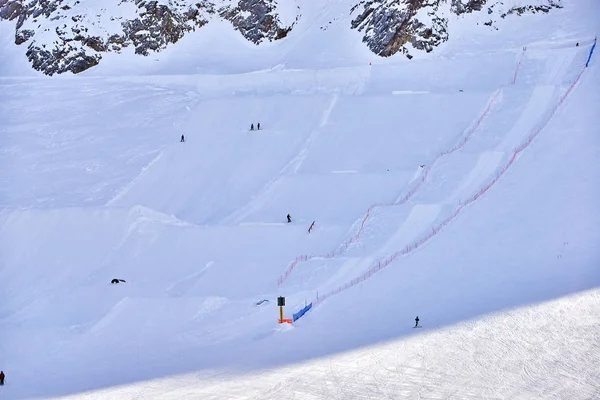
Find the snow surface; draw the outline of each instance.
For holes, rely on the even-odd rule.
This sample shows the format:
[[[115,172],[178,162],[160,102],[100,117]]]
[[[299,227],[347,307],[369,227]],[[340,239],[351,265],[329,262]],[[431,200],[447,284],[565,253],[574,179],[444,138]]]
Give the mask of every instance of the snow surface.
[[[557,13],[503,21],[501,31],[452,39],[437,58],[407,61],[396,59],[369,63],[353,33],[340,28],[348,20],[339,1],[323,2],[306,9],[289,41],[257,50],[267,59],[242,62],[249,53],[230,55],[227,35],[211,60],[214,74],[195,74],[188,57],[196,48],[184,42],[154,68],[128,56],[78,77],[14,78],[22,63],[1,64],[13,77],[0,78],[0,367],[8,376],[0,398],[136,399],[438,398],[591,399],[600,397],[600,183],[598,179],[600,80],[597,58],[583,71],[594,35],[599,29],[600,4],[596,0],[572,1]],[[312,301],[315,307],[292,325],[277,325],[276,296],[287,297],[286,318]],[[325,31],[317,29],[339,15],[341,20]],[[414,316],[419,316],[423,329],[412,329]],[[260,121],[261,131],[248,129]],[[127,283],[109,284],[116,277]]]

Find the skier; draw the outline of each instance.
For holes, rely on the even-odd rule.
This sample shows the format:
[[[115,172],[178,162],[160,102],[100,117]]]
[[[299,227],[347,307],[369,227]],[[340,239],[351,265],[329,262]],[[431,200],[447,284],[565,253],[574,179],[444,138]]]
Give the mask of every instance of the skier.
[[[0,371],[0,386],[5,384],[4,383],[5,375],[3,371]]]
[[[257,123],[257,130],[260,130],[260,123]]]
[[[254,125],[252,122],[251,127],[251,129],[249,130],[253,131],[254,129]]]
[[[185,142],[185,139],[183,134],[182,133],[180,142]]]
[[[418,327],[419,319],[419,318],[417,315],[415,319],[416,325],[415,323],[415,328]]]
[[[289,213],[287,216],[287,220],[289,224],[291,221],[291,217]]]

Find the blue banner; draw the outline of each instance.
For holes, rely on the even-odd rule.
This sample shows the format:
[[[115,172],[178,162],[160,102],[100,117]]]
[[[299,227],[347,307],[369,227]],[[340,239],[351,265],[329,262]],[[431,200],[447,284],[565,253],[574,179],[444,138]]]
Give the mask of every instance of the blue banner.
[[[593,54],[594,50],[596,46],[596,41],[595,41],[590,51],[590,53],[588,59],[586,63],[586,68],[587,68],[589,64]]]
[[[312,308],[312,302],[305,307],[293,315],[293,322],[294,322],[300,318],[308,311]]]

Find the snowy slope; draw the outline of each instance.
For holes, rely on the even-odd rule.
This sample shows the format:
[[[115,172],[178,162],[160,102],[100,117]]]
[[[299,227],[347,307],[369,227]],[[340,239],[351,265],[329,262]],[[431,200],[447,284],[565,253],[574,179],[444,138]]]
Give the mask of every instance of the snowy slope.
[[[215,60],[215,75],[179,75],[180,70],[153,76],[29,78],[0,79],[0,325],[0,367],[8,376],[0,398],[215,398],[556,398],[585,399],[599,396],[600,269],[600,210],[600,186],[598,182],[600,72],[596,58],[584,69],[598,24],[598,3],[570,1],[559,16],[507,26],[504,40],[492,36],[449,43],[440,59],[354,64],[319,51],[316,31],[307,26],[302,37],[289,36],[296,53],[273,44],[269,55],[296,66],[233,74],[232,58]],[[287,297],[286,317],[312,301],[314,307],[292,326],[278,326],[275,299],[281,294]],[[314,15],[314,25],[325,24],[338,11],[333,1]],[[418,313],[423,329],[411,329]],[[249,132],[249,124],[259,122],[262,130]],[[112,278],[127,280],[111,286]]]

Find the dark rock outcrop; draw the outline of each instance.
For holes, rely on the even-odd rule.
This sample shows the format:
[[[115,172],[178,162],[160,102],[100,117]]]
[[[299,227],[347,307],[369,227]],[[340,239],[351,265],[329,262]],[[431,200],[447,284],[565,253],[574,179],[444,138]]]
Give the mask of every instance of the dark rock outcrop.
[[[547,13],[553,8],[561,8],[561,6],[554,2],[550,2],[550,4],[548,5],[529,6],[515,7],[512,8],[505,13],[501,14],[501,18],[505,18],[508,15],[514,14],[519,15],[526,13],[533,13],[533,14],[541,12],[543,13]]]
[[[16,21],[15,44],[27,46],[27,56],[35,69],[49,75],[71,72],[78,73],[98,64],[106,52],[120,53],[125,47],[133,47],[136,54],[147,56],[179,41],[183,36],[203,27],[213,19],[225,19],[249,41],[256,44],[286,38],[300,16],[298,11],[295,21],[288,24],[283,23],[278,13],[279,3],[285,3],[291,0],[120,0],[112,12],[119,15],[107,15],[107,9],[96,10],[92,13],[78,0],[67,5],[61,0],[0,0],[0,19]],[[449,20],[468,13],[483,12],[490,18],[481,24],[496,29],[495,23],[500,19],[525,13],[549,12],[553,8],[560,8],[560,0],[546,0],[547,4],[527,5],[528,0],[521,0],[521,5],[510,8],[501,0],[348,0],[352,19],[350,27],[363,33],[363,41],[375,54],[385,57],[400,53],[411,59],[415,51],[429,52],[449,38]]]
[[[504,3],[500,0],[363,0],[351,9],[351,13],[356,15],[352,21],[351,28],[364,32],[363,40],[374,53],[385,57],[400,53],[412,58],[410,51],[416,49],[431,52],[433,48],[449,39],[448,24],[450,16],[485,11],[490,15],[490,21],[483,24],[494,28],[494,15],[504,19],[507,15],[514,14],[520,15],[526,12],[547,12],[554,8],[560,8],[559,0],[548,0],[548,4],[535,6],[527,5],[513,8],[503,11]]]
[[[159,51],[167,47],[168,44],[175,43],[183,37],[185,33],[189,32],[206,24],[208,20],[202,17],[198,8],[201,4],[196,5],[180,11],[171,8],[156,1],[150,1],[136,0],[136,4],[140,11],[138,18],[126,21],[122,23],[123,29],[123,38],[119,40],[113,39],[112,44],[119,44],[124,47],[131,43],[135,48],[135,53],[147,56],[150,51]]]
[[[0,0],[0,19],[16,20],[15,44],[20,45],[27,43],[27,56],[35,69],[49,75],[67,72],[78,73],[98,64],[105,52],[120,52],[125,47],[134,46],[135,53],[146,56],[153,52],[161,51],[169,45],[178,41],[187,33],[203,27],[213,18],[222,18],[227,20],[247,39],[255,43],[277,40],[286,36],[293,26],[284,26],[278,17],[276,0],[238,0],[227,6],[217,7],[214,0],[172,0],[165,2],[142,0],[121,0],[118,7],[135,6],[135,14],[130,17],[108,16],[103,8],[94,15],[85,15],[86,10],[78,0],[73,5],[61,5],[62,0],[32,0],[28,3],[18,0]]]
[[[20,1],[10,0],[0,0],[0,19],[12,20],[19,17],[22,13],[23,7]]]
[[[374,53],[386,57],[400,52],[411,58],[407,44],[415,48],[429,52],[436,46],[448,39],[447,26],[449,20],[437,14],[440,3],[444,0],[404,0],[403,4],[396,0],[387,0],[383,2],[372,0],[360,2],[352,11],[362,5],[364,11],[352,21],[351,27],[365,33],[363,40]],[[425,13],[427,22],[421,20],[416,14]]]
[[[15,44],[19,45],[29,40],[36,33],[32,30],[25,29],[23,30],[17,30],[15,36]]]
[[[83,51],[74,52],[68,45],[64,46],[57,46],[50,50],[40,47],[34,45],[30,45],[26,54],[34,69],[42,71],[49,75],[59,72],[70,71],[74,73],[78,73],[83,71],[98,64],[101,58],[99,55],[92,56],[88,55]]]
[[[456,14],[459,15],[476,11],[481,11],[487,0],[452,0],[451,5],[451,11]]]
[[[219,12],[224,19],[231,21],[233,25],[245,38],[254,43],[257,44],[265,40],[273,41],[285,38],[293,26],[283,27],[274,11],[274,0],[240,0],[237,7],[230,9],[225,8]]]

